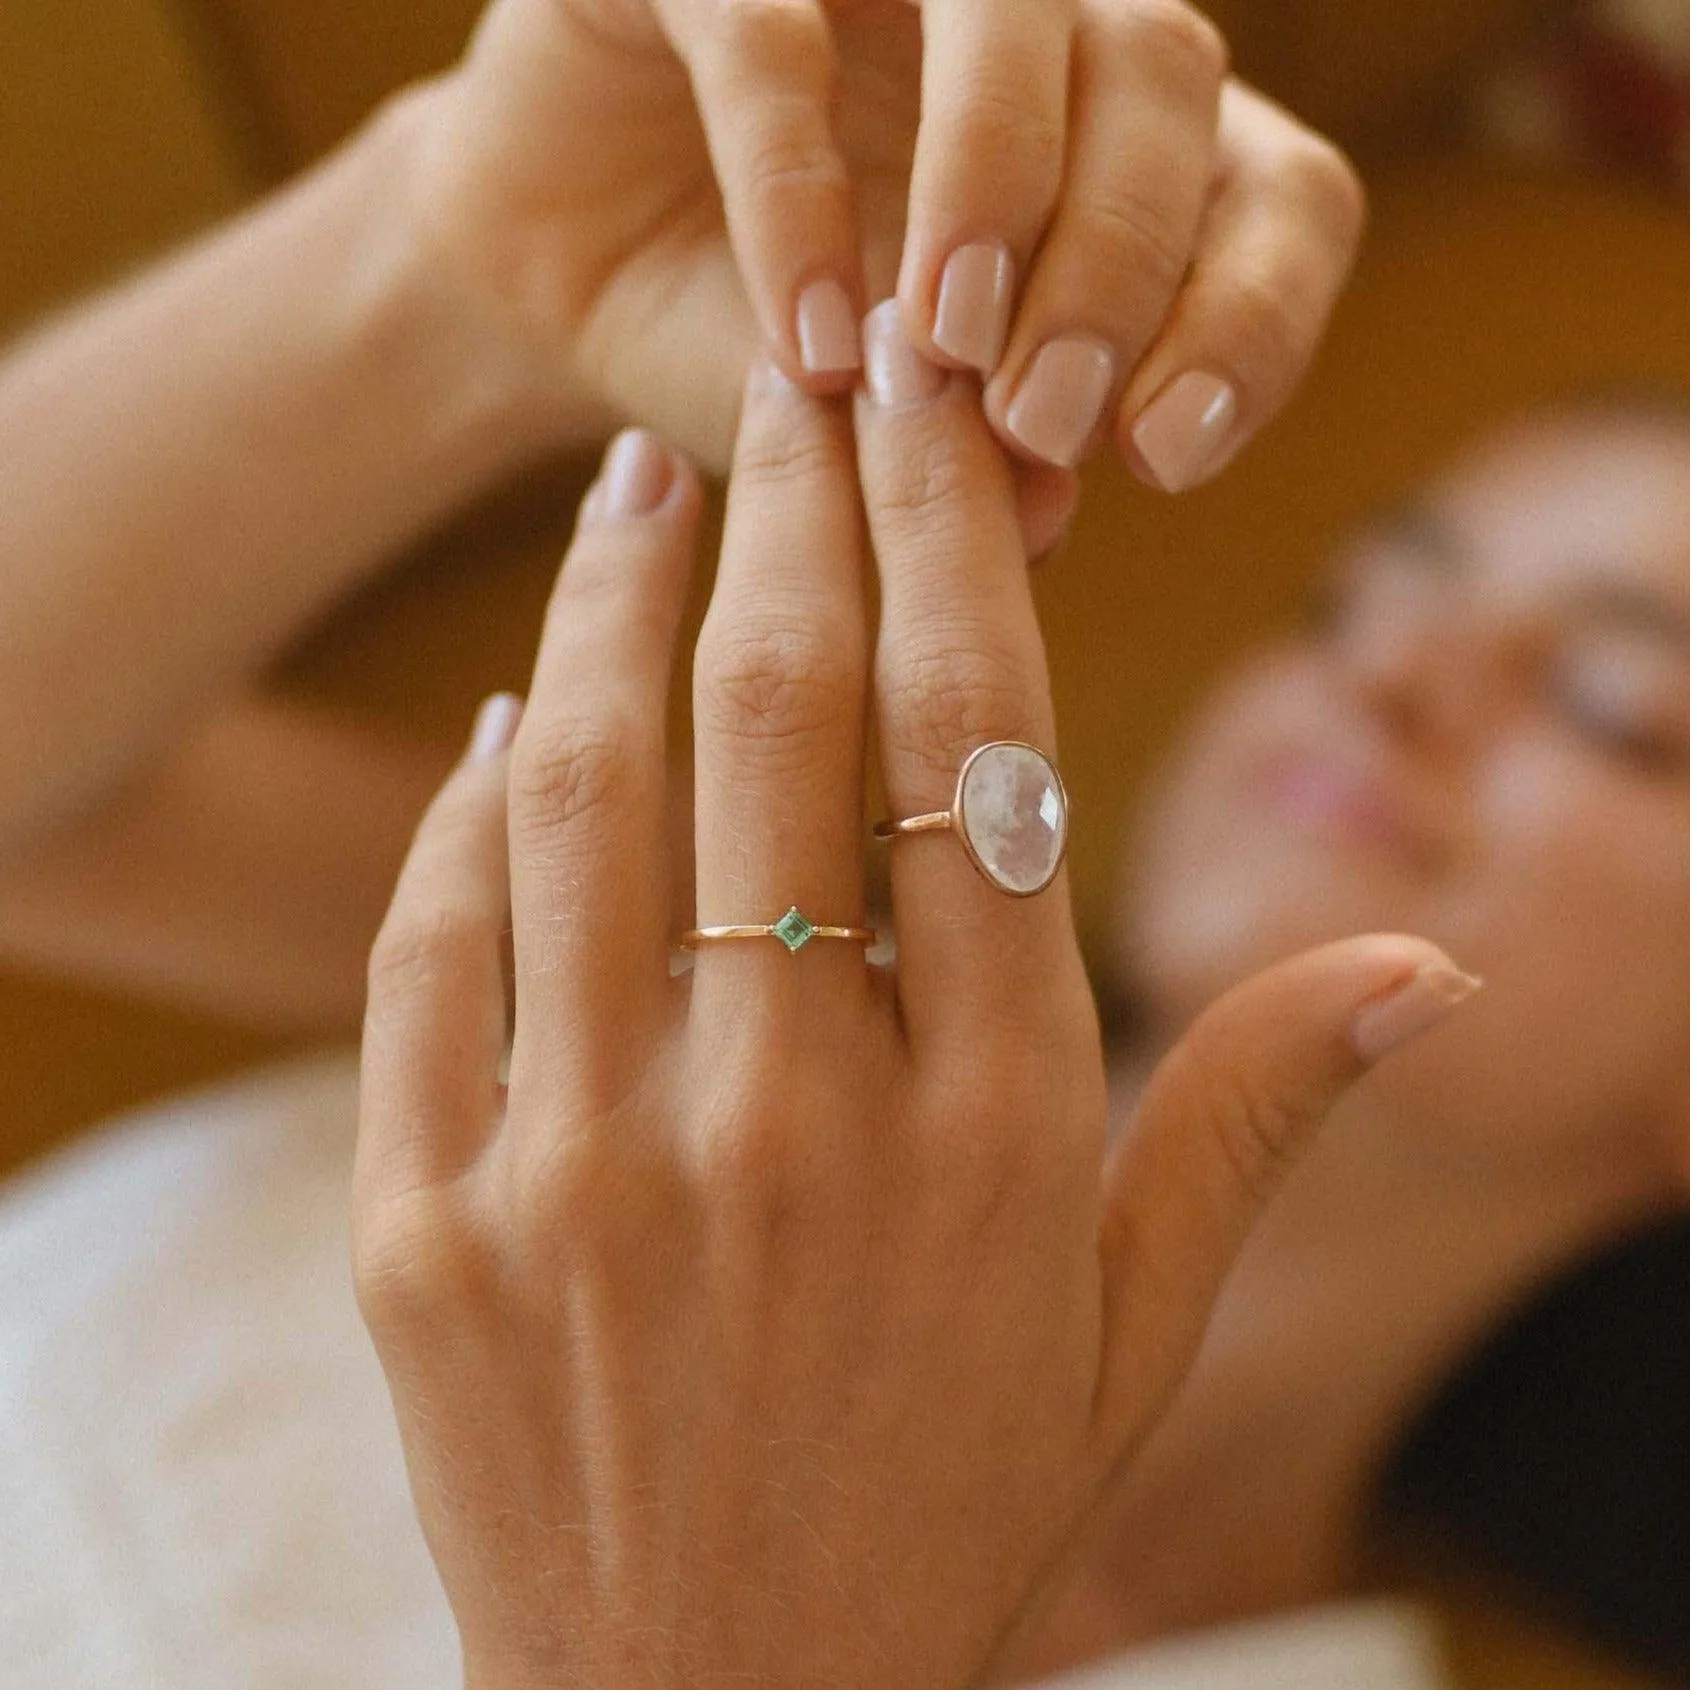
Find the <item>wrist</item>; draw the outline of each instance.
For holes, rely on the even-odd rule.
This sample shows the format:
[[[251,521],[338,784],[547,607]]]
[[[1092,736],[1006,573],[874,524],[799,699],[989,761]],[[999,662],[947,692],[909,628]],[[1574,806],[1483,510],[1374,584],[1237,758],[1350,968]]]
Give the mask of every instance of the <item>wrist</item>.
[[[387,101],[353,142],[351,165],[363,173],[372,202],[366,238],[355,258],[353,284],[366,335],[376,358],[415,360],[419,393],[436,413],[441,434],[458,438],[467,454],[489,459],[489,480],[543,458],[594,444],[614,430],[618,419],[588,394],[564,347],[539,347],[510,307],[462,259],[442,228],[433,199],[433,155],[441,143],[452,86],[449,80],[419,84]]]

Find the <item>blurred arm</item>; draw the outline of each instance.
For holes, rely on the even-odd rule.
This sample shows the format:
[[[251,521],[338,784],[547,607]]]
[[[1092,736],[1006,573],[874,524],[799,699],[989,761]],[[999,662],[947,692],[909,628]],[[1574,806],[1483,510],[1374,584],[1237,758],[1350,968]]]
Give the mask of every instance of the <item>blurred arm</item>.
[[[444,774],[451,754],[401,742],[288,705],[253,701],[226,708],[198,727],[166,761],[84,817],[63,823],[0,872],[0,954],[9,961],[215,1014],[254,1027],[290,1031],[355,1031],[362,1013],[366,958],[416,823]]]
[[[169,748],[199,714],[259,666],[307,621],[439,517],[521,464],[585,438],[597,424],[558,398],[556,372],[530,371],[445,292],[412,242],[405,207],[416,112],[401,100],[323,168],[182,257],[35,335],[0,370],[0,866],[13,861]]]

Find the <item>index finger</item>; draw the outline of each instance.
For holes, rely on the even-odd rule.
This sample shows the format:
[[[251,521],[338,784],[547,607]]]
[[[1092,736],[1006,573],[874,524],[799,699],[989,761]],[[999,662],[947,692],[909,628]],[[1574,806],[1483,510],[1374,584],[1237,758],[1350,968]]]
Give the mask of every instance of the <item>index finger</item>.
[[[822,0],[664,0],[665,26],[690,75],[723,205],[733,253],[770,352],[788,376],[821,393],[848,387],[860,366],[861,279],[852,184],[832,126],[831,112],[838,74],[836,47]]]

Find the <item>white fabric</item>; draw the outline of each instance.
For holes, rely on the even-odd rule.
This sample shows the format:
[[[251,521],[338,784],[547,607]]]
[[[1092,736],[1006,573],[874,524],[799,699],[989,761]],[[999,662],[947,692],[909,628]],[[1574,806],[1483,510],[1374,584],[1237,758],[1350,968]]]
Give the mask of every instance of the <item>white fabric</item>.
[[[172,1103],[107,1129],[0,1190],[0,1684],[9,1690],[444,1690],[460,1681],[453,1626],[412,1514],[385,1389],[353,1304],[346,1255],[346,1211],[356,1095],[356,1058],[339,1052]],[[1337,1690],[1432,1690],[1440,1681],[1426,1627],[1410,1609],[1359,1607],[1169,1645],[1064,1683],[1064,1690]]]
[[[38,1690],[304,1690],[304,1686],[443,1690],[459,1681],[454,1630],[412,1514],[384,1385],[352,1300],[346,1243],[348,1171],[355,1124],[355,1058],[338,1054],[175,1103],[83,1143],[0,1194],[0,1684]]]

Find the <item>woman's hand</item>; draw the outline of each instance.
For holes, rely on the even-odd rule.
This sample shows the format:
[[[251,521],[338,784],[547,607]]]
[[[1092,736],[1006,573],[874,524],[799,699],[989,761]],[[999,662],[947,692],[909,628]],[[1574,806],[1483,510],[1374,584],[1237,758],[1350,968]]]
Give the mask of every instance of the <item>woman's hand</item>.
[[[647,435],[623,436],[588,500],[549,615],[527,710],[507,756],[498,712],[424,821],[372,959],[356,1199],[357,1284],[393,1390],[421,1517],[461,1628],[471,1687],[595,1684],[962,1685],[981,1665],[1102,1481],[1159,1416],[1253,1215],[1312,1125],[1369,1061],[1437,1016],[1456,979],[1442,954],[1412,938],[1355,940],[1283,966],[1220,1003],[1170,1056],[1106,1170],[1104,1062],[1064,884],[1022,901],[997,893],[942,832],[894,844],[895,972],[869,965],[860,943],[815,939],[794,955],[769,938],[704,947],[690,977],[671,978],[665,838],[665,700],[701,502],[694,474]],[[945,808],[963,758],[986,740],[1053,744],[1051,706],[1008,472],[969,388],[917,360],[887,307],[869,325],[875,396],[858,401],[856,463],[847,417],[762,366],[748,389],[716,589],[694,666],[697,912],[705,923],[769,923],[795,903],[815,921],[863,920],[865,719],[872,709],[886,790],[899,816]],[[515,1027],[507,1092],[497,1079],[506,1026],[500,939],[514,931]],[[883,610],[871,667],[859,467]]]
[[[1151,483],[1177,490],[1212,476],[1288,397],[1307,364],[1352,261],[1364,210],[1356,175],[1334,147],[1226,74],[1225,42],[1186,0],[837,0],[495,0],[462,67],[430,92],[414,201],[429,243],[528,351],[615,414],[647,421],[718,464],[725,462],[744,373],[759,340],[792,379],[814,392],[840,391],[856,380],[860,313],[896,286],[906,333],[936,362],[982,372],[992,428],[1025,461],[1068,468],[1108,438]]]

